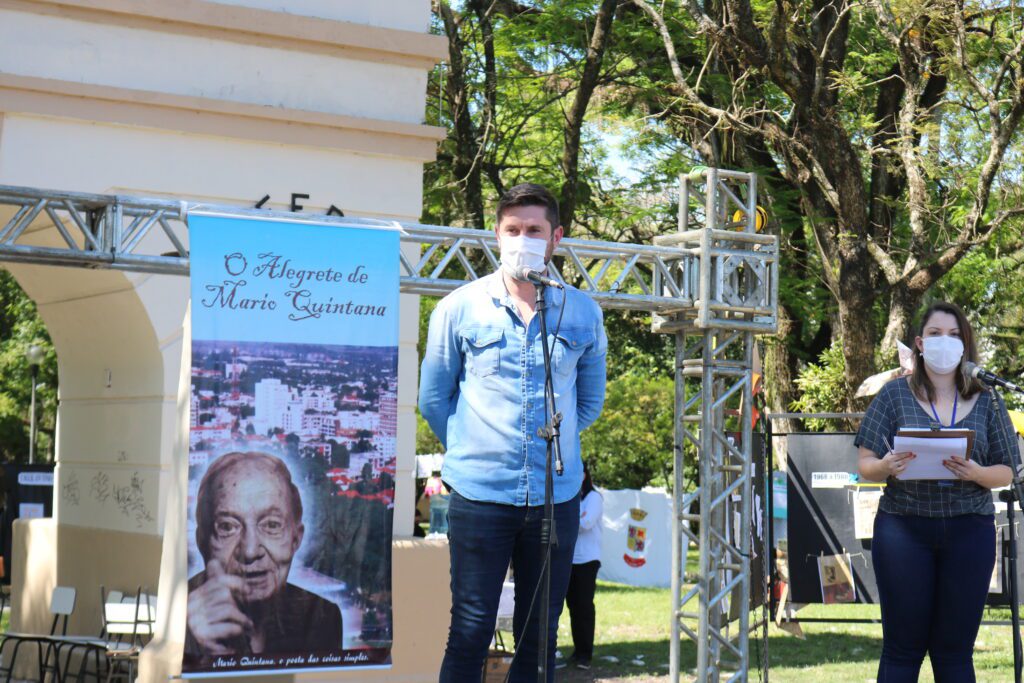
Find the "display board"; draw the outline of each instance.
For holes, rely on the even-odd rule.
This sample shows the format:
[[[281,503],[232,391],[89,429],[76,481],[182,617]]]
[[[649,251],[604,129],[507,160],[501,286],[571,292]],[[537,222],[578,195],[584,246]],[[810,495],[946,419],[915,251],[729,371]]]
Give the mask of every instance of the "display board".
[[[52,517],[54,496],[54,464],[32,464],[4,463],[3,468],[3,511],[0,523],[0,535],[3,551],[3,575],[0,579],[3,584],[10,584],[13,561],[12,551],[13,543],[13,522],[17,519]]]
[[[845,602],[850,595],[849,591],[837,595],[835,590],[823,589],[823,576],[833,568],[841,575],[843,565],[847,565],[852,579],[853,601],[860,603],[877,603],[877,593],[870,551],[870,538],[864,538],[864,530],[873,524],[873,516],[864,511],[864,499],[877,496],[881,488],[876,485],[860,486],[857,481],[857,455],[853,444],[854,434],[808,433],[787,435],[787,529],[791,600],[798,603],[820,603],[836,597]],[[839,558],[836,562],[825,558]]]
[[[649,488],[642,490],[597,490],[603,497],[601,566],[598,579],[635,586],[652,587],[668,587],[671,583],[672,560],[671,541],[672,498],[663,488]]]

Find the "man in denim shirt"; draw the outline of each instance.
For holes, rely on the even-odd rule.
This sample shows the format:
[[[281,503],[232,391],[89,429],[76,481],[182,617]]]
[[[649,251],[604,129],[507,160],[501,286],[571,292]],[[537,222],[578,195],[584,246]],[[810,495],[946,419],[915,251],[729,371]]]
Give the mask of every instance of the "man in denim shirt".
[[[446,449],[442,478],[452,492],[448,513],[451,566],[452,619],[440,681],[480,681],[482,665],[494,630],[502,582],[511,561],[515,576],[514,632],[517,652],[510,680],[535,681],[537,676],[539,604],[530,608],[542,569],[541,527],[545,486],[546,443],[537,430],[545,425],[544,372],[540,321],[535,317],[535,285],[515,278],[518,267],[542,271],[563,235],[556,199],[542,185],[522,184],[511,189],[498,201],[496,230],[503,268],[447,295],[433,311],[421,373],[419,405],[422,414]],[[552,681],[557,626],[568,583],[579,520],[579,494],[583,476],[578,434],[596,420],[604,402],[607,343],[600,306],[569,285],[564,291],[548,287],[545,294],[548,340],[551,351],[556,409],[563,414],[560,440],[565,473],[554,478],[554,505],[558,545],[552,550],[548,674]]]

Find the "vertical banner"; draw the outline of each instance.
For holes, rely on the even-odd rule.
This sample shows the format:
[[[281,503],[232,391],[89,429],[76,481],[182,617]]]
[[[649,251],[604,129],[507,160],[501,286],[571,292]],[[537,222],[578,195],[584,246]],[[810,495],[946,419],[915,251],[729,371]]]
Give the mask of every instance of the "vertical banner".
[[[389,665],[392,635],[391,548],[396,456],[399,232],[392,230],[199,214],[189,216],[191,269],[192,355],[188,517],[188,602],[183,677],[265,674]]]

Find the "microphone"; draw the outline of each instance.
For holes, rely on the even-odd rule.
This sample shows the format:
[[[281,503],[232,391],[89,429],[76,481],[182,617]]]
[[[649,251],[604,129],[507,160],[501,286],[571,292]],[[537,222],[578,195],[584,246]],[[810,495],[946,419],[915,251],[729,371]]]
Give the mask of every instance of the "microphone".
[[[966,373],[971,377],[975,378],[990,386],[998,386],[1015,392],[1024,393],[1024,389],[999,377],[993,373],[982,368],[976,364],[968,361],[964,365]]]
[[[514,269],[513,278],[523,281],[528,281],[536,285],[540,285],[554,287],[560,289],[564,289],[563,284],[551,278],[544,275],[537,271],[526,266],[519,266]]]

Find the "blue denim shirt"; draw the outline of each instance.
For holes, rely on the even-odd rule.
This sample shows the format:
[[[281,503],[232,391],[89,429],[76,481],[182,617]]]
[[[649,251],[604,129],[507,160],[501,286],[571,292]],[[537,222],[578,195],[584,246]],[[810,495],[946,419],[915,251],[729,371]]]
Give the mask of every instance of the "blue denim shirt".
[[[543,504],[546,452],[546,442],[536,433],[544,424],[544,376],[539,315],[524,325],[499,271],[458,288],[440,302],[432,314],[420,378],[419,410],[447,450],[441,477],[458,493],[473,500],[522,506]],[[574,288],[567,286],[564,292],[548,288],[546,319],[552,356],[555,402],[563,417],[560,430],[564,474],[554,477],[554,503],[567,502],[579,492],[583,480],[578,434],[596,420],[604,403],[607,343],[602,313],[596,302]],[[556,336],[559,314],[564,305],[564,313]]]

